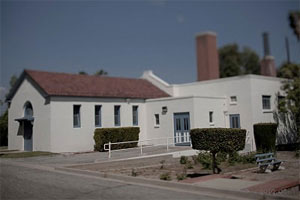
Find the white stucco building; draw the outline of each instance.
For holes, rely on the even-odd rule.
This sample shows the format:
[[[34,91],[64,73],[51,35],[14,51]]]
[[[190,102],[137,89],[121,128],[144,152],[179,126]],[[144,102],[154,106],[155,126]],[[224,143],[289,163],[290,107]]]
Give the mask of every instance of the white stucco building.
[[[261,122],[274,122],[273,111],[276,107],[277,97],[280,93],[281,79],[274,77],[258,75],[247,75],[218,79],[218,70],[210,70],[218,67],[215,35],[211,33],[197,35],[198,74],[202,76],[196,82],[171,85],[162,80],[150,71],[146,71],[141,78],[137,79],[118,78],[81,75],[25,70],[7,99],[9,103],[9,127],[8,144],[9,149],[17,149],[31,151],[69,152],[92,151],[94,147],[93,133],[96,127],[121,127],[136,126],[140,127],[140,140],[182,136],[178,139],[174,139],[176,143],[189,142],[189,129],[194,128],[223,127],[243,128],[248,130],[245,150],[255,150],[253,131],[253,124]]]

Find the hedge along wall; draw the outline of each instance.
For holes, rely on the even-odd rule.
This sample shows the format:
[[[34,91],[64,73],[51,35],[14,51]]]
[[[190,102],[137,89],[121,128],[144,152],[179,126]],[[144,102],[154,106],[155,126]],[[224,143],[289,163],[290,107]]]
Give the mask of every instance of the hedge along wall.
[[[111,143],[117,142],[134,141],[138,141],[139,139],[139,134],[140,130],[139,127],[124,127],[120,128],[99,128],[95,129],[94,134],[94,142],[95,140],[94,150],[99,151],[104,151],[104,144],[106,143],[113,142]],[[126,148],[137,147],[137,142],[135,143],[123,144],[113,145],[112,144],[111,149],[119,149]]]
[[[254,134],[257,151],[265,152],[274,151],[275,151],[275,147],[277,128],[277,124],[275,123],[257,123],[259,124],[254,124]]]
[[[194,149],[211,151],[209,152],[213,153],[222,152],[226,152],[228,153],[236,151],[243,150],[245,145],[246,131],[245,129],[225,128],[202,128],[200,129],[192,129],[190,132],[191,137],[192,145]]]

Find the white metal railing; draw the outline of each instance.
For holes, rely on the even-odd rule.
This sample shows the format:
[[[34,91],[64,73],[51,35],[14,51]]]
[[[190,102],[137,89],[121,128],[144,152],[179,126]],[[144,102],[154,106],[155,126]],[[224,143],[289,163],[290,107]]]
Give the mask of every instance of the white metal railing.
[[[169,151],[169,146],[171,145],[175,146],[175,144],[181,144],[188,143],[191,141],[189,136],[188,138],[185,136],[177,136],[175,137],[170,137],[156,138],[144,140],[132,141],[120,142],[110,143],[112,142],[106,143],[104,145],[104,150],[108,151],[108,158],[111,158],[111,155],[112,151],[121,151],[129,149],[140,149],[140,153],[142,156],[143,152],[143,149],[151,147],[162,146],[166,146],[166,150]],[[140,145],[137,147],[128,148],[112,150],[112,145],[125,144],[129,144],[131,143],[137,143]],[[155,141],[153,140],[158,140],[163,142],[164,143],[147,144],[143,144],[150,141]],[[172,140],[172,142],[168,141],[171,140]]]

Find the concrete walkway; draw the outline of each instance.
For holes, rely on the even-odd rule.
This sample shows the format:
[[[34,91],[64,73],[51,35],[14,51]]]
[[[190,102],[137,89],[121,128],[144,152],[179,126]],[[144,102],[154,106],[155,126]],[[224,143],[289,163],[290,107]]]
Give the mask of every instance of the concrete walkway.
[[[153,147],[143,148],[143,152],[142,156],[139,148],[120,150],[122,151],[113,151],[110,158],[108,158],[108,152],[94,152],[72,153],[64,153],[56,155],[35,157],[21,158],[6,159],[0,158],[3,160],[11,160],[15,162],[19,162],[31,164],[37,164],[45,166],[60,167],[68,165],[74,165],[91,163],[106,162],[118,160],[135,159],[148,157],[168,155],[172,155],[174,154],[180,157],[180,155],[191,155],[192,152],[196,152],[190,147],[180,146],[169,147],[168,152],[166,146],[160,146],[158,147]]]

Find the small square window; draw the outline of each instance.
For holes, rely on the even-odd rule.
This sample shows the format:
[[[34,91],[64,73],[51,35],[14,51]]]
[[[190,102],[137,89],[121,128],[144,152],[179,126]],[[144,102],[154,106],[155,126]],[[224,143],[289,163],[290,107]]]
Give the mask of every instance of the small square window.
[[[237,101],[237,96],[231,96],[230,99],[231,104],[232,103],[236,103]]]
[[[159,126],[160,124],[159,114],[155,114],[154,117],[155,115],[155,126]]]
[[[263,109],[270,110],[271,108],[271,102],[270,104],[271,100],[271,96],[263,95],[262,98],[262,103]]]

